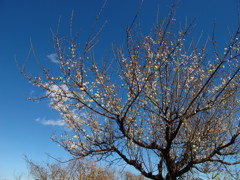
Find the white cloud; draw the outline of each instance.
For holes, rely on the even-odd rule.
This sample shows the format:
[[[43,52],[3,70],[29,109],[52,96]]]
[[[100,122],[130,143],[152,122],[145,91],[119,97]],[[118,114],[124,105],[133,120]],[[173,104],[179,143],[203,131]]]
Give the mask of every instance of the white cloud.
[[[52,85],[48,88],[50,88],[50,91],[47,91],[46,94],[48,95],[50,94],[51,99],[51,103],[49,104],[56,102],[60,101],[58,100],[65,101],[71,100],[67,97],[71,97],[73,96],[69,91],[68,87],[64,84],[60,85],[54,85],[56,84]]]
[[[52,62],[57,64],[58,63],[60,62],[57,60],[57,54],[56,53],[52,53],[52,54],[47,55],[47,59],[48,57]]]
[[[34,121],[38,122],[43,125],[59,126],[65,126],[65,124],[64,120],[52,120],[54,119],[47,120],[44,118],[38,118]]]
[[[31,90],[30,93],[30,95],[33,95],[37,92],[35,90]]]

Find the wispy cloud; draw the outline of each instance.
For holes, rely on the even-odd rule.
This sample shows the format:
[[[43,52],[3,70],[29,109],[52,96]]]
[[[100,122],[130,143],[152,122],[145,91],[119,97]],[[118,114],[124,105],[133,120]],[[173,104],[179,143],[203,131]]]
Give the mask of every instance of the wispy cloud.
[[[51,61],[52,62],[57,64],[58,63],[60,62],[57,60],[57,54],[56,53],[52,53],[52,54],[47,55],[47,59],[48,57]]]
[[[65,126],[65,122],[62,120],[55,120],[51,119],[47,120],[44,118],[37,118],[35,121],[43,125],[59,126]]]
[[[37,92],[35,90],[31,90],[30,93],[30,95],[33,95]]]

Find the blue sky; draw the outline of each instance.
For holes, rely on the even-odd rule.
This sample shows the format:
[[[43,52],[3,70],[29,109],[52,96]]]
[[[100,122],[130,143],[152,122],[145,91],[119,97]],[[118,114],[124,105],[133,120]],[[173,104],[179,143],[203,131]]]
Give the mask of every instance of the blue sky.
[[[87,35],[94,20],[103,1],[99,0],[70,0],[66,1],[62,0],[21,0],[0,0],[0,98],[0,180],[7,179],[13,179],[13,174],[19,174],[26,171],[26,166],[23,158],[25,154],[32,160],[40,162],[48,159],[46,152],[55,157],[69,158],[65,152],[49,139],[53,132],[62,132],[64,128],[61,123],[61,118],[58,113],[50,109],[47,101],[36,102],[26,101],[27,97],[35,96],[41,93],[38,89],[32,86],[28,82],[19,72],[14,61],[15,56],[19,65],[23,64],[28,53],[31,39],[39,60],[43,63],[53,68],[57,65],[52,63],[49,57],[53,52],[50,29],[56,30],[59,17],[61,15],[60,33],[67,36],[69,32],[69,21],[72,10],[74,10],[73,30],[76,32],[80,30],[80,39],[85,40]],[[237,0],[182,0],[178,7],[176,17],[178,23],[184,23],[186,17],[190,20],[197,18],[197,25],[194,31],[194,36],[198,36],[202,31],[205,37],[211,33],[214,19],[216,19],[216,37],[219,43],[219,47],[224,47],[224,43],[228,38],[227,27],[232,31],[237,27]],[[137,10],[140,0],[109,0],[98,23],[98,27],[107,19],[108,23],[101,35],[97,53],[100,62],[103,56],[110,51],[111,46],[111,42],[115,41],[119,44],[124,43],[124,31],[131,21]],[[160,8],[160,14],[163,18],[167,13],[166,5],[172,1],[166,0],[145,0],[139,19],[142,25],[143,31],[147,32],[156,21],[157,6]],[[33,57],[30,57],[26,67],[28,72],[40,72]]]

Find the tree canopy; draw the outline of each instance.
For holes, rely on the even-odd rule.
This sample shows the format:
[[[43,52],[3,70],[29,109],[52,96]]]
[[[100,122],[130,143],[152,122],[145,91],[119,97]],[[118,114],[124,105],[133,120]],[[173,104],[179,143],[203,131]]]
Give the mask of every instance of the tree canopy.
[[[176,28],[176,21],[172,10],[162,23],[154,26],[152,31],[147,35],[143,35],[140,31],[134,31],[132,24],[126,31],[126,42],[124,47],[113,46],[113,57],[111,61],[100,63],[100,57],[95,57],[93,51],[98,34],[91,35],[83,48],[80,47],[76,37],[64,38],[57,34],[53,34],[54,48],[59,68],[55,73],[41,66],[43,74],[35,77],[23,71],[28,80],[45,91],[43,98],[50,99],[52,108],[60,112],[62,118],[71,132],[65,133],[60,137],[55,136],[51,138],[76,158],[93,156],[101,159],[119,160],[134,167],[143,175],[151,179],[165,179],[172,180],[182,176],[192,170],[203,172],[214,172],[219,168],[240,163],[239,157],[240,145],[239,136],[240,132],[239,125],[239,84],[240,26],[231,36],[223,51],[218,51],[217,44],[213,35],[206,44],[198,45],[190,36],[194,23],[184,27]]]

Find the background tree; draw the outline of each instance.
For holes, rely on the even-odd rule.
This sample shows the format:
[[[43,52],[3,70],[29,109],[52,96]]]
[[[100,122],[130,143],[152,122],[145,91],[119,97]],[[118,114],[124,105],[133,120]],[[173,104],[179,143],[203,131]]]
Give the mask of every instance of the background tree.
[[[153,179],[165,179],[172,180],[183,175],[191,170],[199,171],[204,173],[213,172],[223,166],[240,164],[239,157],[240,146],[239,137],[239,53],[239,28],[230,36],[230,40],[223,50],[218,51],[214,36],[210,41],[212,48],[205,44],[200,46],[188,37],[194,24],[176,29],[174,14],[172,10],[163,23],[153,27],[154,31],[146,36],[140,33],[140,28],[133,32],[133,24],[126,30],[126,46],[121,48],[113,47],[114,57],[112,62],[100,64],[100,60],[96,60],[92,51],[99,33],[91,34],[83,47],[71,33],[69,39],[60,37],[57,33],[53,37],[55,51],[59,65],[59,70],[51,72],[42,66],[43,74],[35,77],[23,71],[28,80],[45,91],[44,98],[50,98],[52,108],[58,110],[71,131],[60,137],[55,136],[51,138],[75,157],[82,157],[95,156],[98,160],[107,159],[112,161],[121,159],[125,163],[134,167],[146,177]]]
[[[90,161],[86,161],[74,160],[64,165],[58,162],[59,163],[46,163],[42,165],[34,162],[26,158],[26,162],[28,166],[29,172],[29,173],[33,178],[41,180],[67,180],[65,179],[74,180],[105,180],[113,180],[114,178],[114,171],[112,170],[108,170],[105,168],[101,168],[99,167],[94,163]]]
[[[126,171],[121,172],[105,167],[100,167],[95,163],[89,160],[82,160],[76,159],[72,160],[67,163],[63,164],[59,162],[53,163],[46,163],[42,164],[36,163],[32,161],[27,158],[25,158],[29,171],[29,173],[34,179],[39,180],[115,180],[119,179],[126,180],[144,180],[144,177],[140,175],[135,175],[129,172],[124,172]]]

